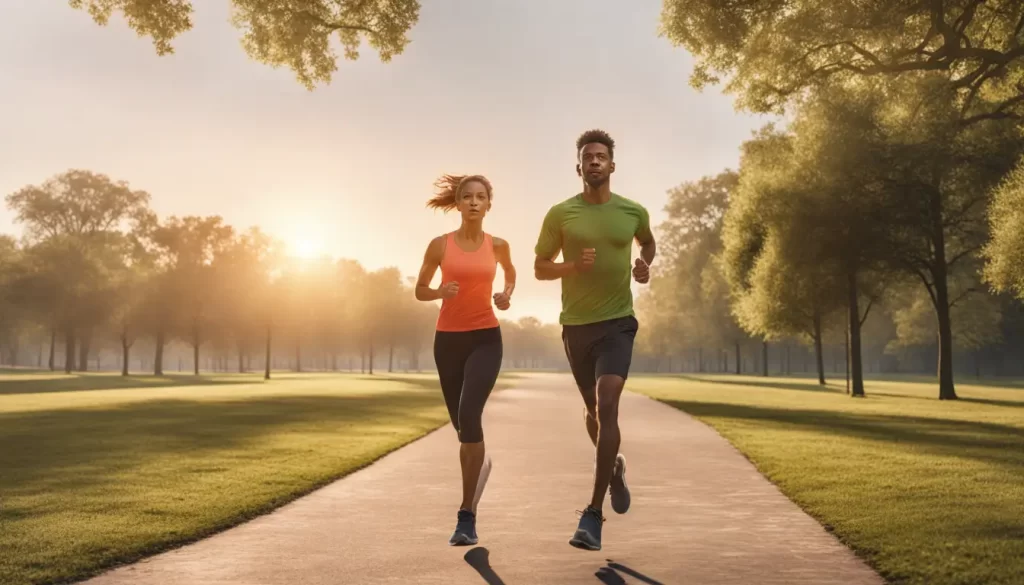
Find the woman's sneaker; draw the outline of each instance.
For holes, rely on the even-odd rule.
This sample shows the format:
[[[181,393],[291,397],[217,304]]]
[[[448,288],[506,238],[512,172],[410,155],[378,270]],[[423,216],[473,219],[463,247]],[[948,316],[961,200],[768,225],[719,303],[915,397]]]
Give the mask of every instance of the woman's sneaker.
[[[458,520],[455,530],[449,540],[449,544],[453,546],[461,546],[474,545],[478,542],[475,526],[475,514],[467,510],[461,509],[458,512]]]

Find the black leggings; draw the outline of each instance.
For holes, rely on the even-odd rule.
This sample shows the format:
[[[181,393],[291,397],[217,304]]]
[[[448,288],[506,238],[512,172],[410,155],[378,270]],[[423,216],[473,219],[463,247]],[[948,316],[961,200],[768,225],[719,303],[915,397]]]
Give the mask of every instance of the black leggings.
[[[499,373],[503,354],[503,348],[500,327],[461,332],[435,331],[434,356],[444,397],[451,421],[458,434],[461,443],[475,443],[483,441],[482,420],[483,409]]]

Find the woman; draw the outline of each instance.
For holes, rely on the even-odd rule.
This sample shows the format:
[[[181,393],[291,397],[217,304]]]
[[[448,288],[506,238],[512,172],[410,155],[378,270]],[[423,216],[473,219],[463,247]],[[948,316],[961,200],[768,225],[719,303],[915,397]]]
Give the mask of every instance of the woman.
[[[458,210],[462,218],[461,225],[456,231],[434,238],[428,245],[415,289],[416,299],[423,301],[442,300],[434,341],[434,355],[443,394],[453,426],[458,433],[462,474],[463,497],[455,530],[448,542],[452,545],[476,545],[476,507],[490,471],[491,463],[485,452],[481,420],[484,406],[499,373],[503,351],[500,327],[491,304],[502,310],[508,310],[516,278],[508,243],[483,231],[482,222],[492,204],[492,186],[484,176],[457,176],[445,175],[434,184],[439,190],[428,202],[428,207],[445,211]],[[491,294],[498,263],[504,271],[505,284],[501,293]],[[441,271],[441,284],[436,290],[430,284],[438,267]]]

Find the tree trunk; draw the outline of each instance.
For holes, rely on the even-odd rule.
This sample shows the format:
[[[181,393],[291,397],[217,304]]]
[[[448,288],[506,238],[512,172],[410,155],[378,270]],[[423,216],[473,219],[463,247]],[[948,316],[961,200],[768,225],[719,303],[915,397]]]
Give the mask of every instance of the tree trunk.
[[[82,337],[79,344],[78,369],[79,371],[84,372],[88,371],[88,360],[91,341],[91,332],[87,331]]]
[[[369,375],[374,375],[374,358],[375,360],[374,351],[374,344],[372,339],[369,346],[369,364],[368,371]]]
[[[268,324],[266,331],[265,356],[265,365],[264,380],[271,380],[271,364],[272,358],[271,354],[272,344],[272,333],[271,328]]]
[[[56,366],[55,361],[55,348],[57,336],[57,330],[55,327],[51,329],[50,347],[49,349],[48,366],[50,371],[54,371]]]
[[[823,386],[826,385],[823,350],[822,335],[822,325],[820,315],[815,315],[813,336],[816,358],[816,363],[818,374],[819,384]]]
[[[932,186],[929,196],[929,214],[931,222],[931,246],[934,256],[932,265],[930,270],[934,288],[934,301],[938,323],[938,356],[939,400],[956,399],[953,371],[952,356],[953,338],[951,324],[949,295],[947,278],[948,272],[945,245],[944,218],[942,194],[937,184]]]
[[[700,347],[698,349],[698,358],[697,356],[698,364],[698,373],[704,373],[703,349],[704,348]]]
[[[122,376],[129,376],[130,345],[127,340],[127,337],[123,332],[121,336],[122,354]]]
[[[849,366],[851,382],[850,395],[856,397],[861,397],[865,396],[864,387],[861,350],[861,324],[858,300],[858,289],[856,272],[850,271],[847,276],[848,284],[848,309],[849,333],[848,337],[849,349]]]
[[[980,351],[976,350],[974,352],[974,363],[975,375],[977,379],[981,379],[981,370],[980,355]]]
[[[388,368],[388,374],[393,372],[394,348],[394,343],[389,344]]]
[[[331,369],[334,373],[338,371],[338,355],[336,351],[332,351],[331,356]]]
[[[736,375],[740,375],[742,373],[741,364],[741,344],[737,341],[735,344],[735,371]]]
[[[200,372],[199,362],[200,364],[200,338],[198,326],[194,324],[192,333],[193,355],[194,365],[193,372],[196,377]]]
[[[295,371],[299,373],[303,371],[302,367],[302,363],[301,342],[297,340],[295,347],[295,357],[296,361],[295,366]]]
[[[769,374],[769,364],[768,343],[765,339],[762,346],[762,376],[766,378]]]
[[[164,376],[163,367],[164,348],[165,340],[165,335],[162,330],[157,333],[155,343],[154,375],[159,376]]]
[[[244,360],[244,355],[241,350],[239,350],[238,357],[238,369],[239,373],[245,373],[246,371]]]
[[[71,374],[73,370],[75,355],[75,335],[72,328],[68,327],[65,333],[65,374]]]
[[[792,373],[791,366],[791,344],[787,342],[786,346],[785,369],[785,373],[788,377]]]
[[[419,360],[420,353],[417,349],[417,351],[413,351],[411,357],[412,367],[416,373],[420,373],[421,371]]]
[[[939,328],[938,332],[939,344],[938,366],[939,382],[939,400],[954,400],[958,398],[955,391],[952,358],[952,334],[947,282],[945,276],[944,263],[943,259],[942,277],[936,275],[935,287]]]
[[[361,350],[361,371],[360,369],[361,374],[365,374],[366,370],[366,354],[364,349],[362,352]]]

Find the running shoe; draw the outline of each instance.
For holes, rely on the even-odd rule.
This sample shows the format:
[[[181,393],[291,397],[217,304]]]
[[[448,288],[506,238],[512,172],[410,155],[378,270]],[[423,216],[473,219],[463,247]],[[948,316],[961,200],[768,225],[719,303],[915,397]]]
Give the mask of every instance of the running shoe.
[[[474,545],[478,542],[475,526],[475,513],[461,508],[458,512],[458,520],[455,530],[449,540],[450,546],[461,546]]]
[[[623,514],[629,509],[631,501],[630,494],[625,478],[626,468],[626,462],[623,454],[618,454],[609,487],[612,509],[619,514]]]
[[[601,532],[603,523],[605,519],[600,511],[588,506],[585,510],[576,512],[581,516],[576,532],[569,541],[569,545],[585,550],[597,551],[601,549]]]

